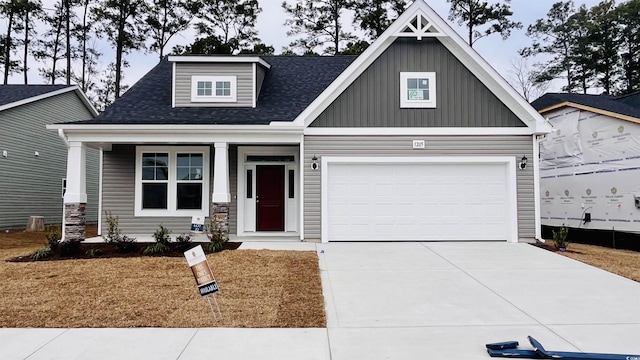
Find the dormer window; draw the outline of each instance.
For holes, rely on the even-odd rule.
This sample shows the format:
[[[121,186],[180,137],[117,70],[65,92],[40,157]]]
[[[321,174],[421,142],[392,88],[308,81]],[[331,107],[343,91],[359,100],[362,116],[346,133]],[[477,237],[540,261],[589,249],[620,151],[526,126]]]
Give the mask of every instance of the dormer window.
[[[191,102],[222,102],[235,103],[237,100],[237,76],[191,76],[191,85],[192,89],[191,94]]]

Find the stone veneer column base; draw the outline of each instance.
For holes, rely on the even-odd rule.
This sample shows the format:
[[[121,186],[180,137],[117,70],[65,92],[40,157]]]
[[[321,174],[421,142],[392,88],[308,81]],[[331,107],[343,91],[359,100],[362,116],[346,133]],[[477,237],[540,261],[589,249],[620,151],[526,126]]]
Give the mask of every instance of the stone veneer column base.
[[[86,203],[67,203],[65,206],[65,241],[73,242],[76,241],[83,241],[85,238],[86,212]]]
[[[216,220],[220,225],[225,236],[228,241],[229,237],[229,211],[230,203],[211,203],[210,216]]]

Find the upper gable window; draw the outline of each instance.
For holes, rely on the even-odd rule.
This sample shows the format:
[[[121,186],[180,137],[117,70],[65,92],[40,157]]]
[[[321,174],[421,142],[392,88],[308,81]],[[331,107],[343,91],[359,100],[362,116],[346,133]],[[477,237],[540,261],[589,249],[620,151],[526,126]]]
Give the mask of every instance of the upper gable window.
[[[231,103],[237,101],[237,76],[191,76],[191,102],[227,102]]]
[[[435,72],[400,72],[400,108],[436,108],[436,77]]]

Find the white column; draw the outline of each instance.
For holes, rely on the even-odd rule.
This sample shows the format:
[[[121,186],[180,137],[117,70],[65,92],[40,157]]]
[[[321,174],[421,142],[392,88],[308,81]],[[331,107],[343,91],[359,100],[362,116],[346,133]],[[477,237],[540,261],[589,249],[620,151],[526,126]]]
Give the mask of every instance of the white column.
[[[214,148],[215,148],[214,167],[213,186],[212,203],[227,203],[231,202],[231,199],[229,183],[229,174],[228,151],[228,143],[223,142],[221,143],[215,143]]]
[[[70,142],[68,148],[67,168],[66,179],[66,191],[64,197],[64,204],[77,203],[87,204],[86,181],[86,146],[81,142]]]

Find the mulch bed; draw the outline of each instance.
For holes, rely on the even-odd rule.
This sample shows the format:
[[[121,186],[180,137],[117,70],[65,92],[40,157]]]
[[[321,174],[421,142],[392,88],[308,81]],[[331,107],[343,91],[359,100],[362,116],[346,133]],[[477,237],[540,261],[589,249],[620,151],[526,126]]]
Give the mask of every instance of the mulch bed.
[[[143,243],[135,243],[131,245],[132,247],[131,251],[125,252],[121,252],[113,245],[105,243],[79,243],[80,248],[77,254],[66,256],[57,251],[50,257],[38,261],[54,261],[78,259],[109,258],[126,258],[143,256],[143,252],[145,248],[154,243],[145,242]],[[205,243],[194,242],[187,245],[186,248],[181,247],[180,244],[174,243],[169,244],[170,251],[160,255],[166,257],[184,257],[184,251]],[[29,262],[33,261],[29,254],[8,258],[8,262]],[[227,250],[235,250],[243,243],[239,242],[225,242],[220,251]]]

